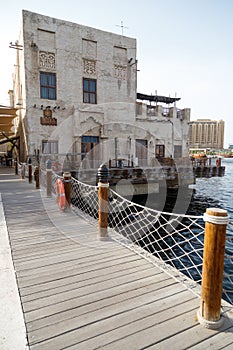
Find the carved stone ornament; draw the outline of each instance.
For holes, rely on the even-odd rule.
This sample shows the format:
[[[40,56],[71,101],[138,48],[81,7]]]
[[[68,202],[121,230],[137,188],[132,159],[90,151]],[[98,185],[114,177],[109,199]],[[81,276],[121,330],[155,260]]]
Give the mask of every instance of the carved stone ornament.
[[[51,118],[52,118],[52,112],[51,108],[49,108],[47,107],[43,112],[44,117]]]
[[[116,65],[115,66],[115,78],[119,79],[120,80],[126,80],[127,78],[127,68],[126,66]]]
[[[39,64],[40,68],[52,69],[56,69],[55,54],[55,53],[46,52],[44,51],[40,51],[39,54]]]
[[[84,60],[84,74],[89,75],[96,75],[96,61],[92,60],[88,60],[84,59],[83,62]]]
[[[52,112],[51,108],[47,107],[45,108],[47,109],[43,110],[43,117],[40,118],[41,125],[46,125],[57,126],[57,119],[52,117]]]

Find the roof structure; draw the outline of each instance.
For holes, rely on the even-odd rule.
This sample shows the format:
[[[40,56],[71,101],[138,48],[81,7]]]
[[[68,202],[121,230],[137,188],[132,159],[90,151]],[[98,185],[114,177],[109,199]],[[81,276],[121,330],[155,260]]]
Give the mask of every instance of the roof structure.
[[[15,135],[14,131],[13,130],[13,120],[17,115],[16,116],[17,109],[0,105],[0,140],[1,140],[7,137]]]
[[[149,95],[138,93],[137,94],[137,99],[142,100],[144,100],[152,102],[159,102],[169,104],[173,103],[180,100],[182,98],[174,98],[162,96],[154,95]]]

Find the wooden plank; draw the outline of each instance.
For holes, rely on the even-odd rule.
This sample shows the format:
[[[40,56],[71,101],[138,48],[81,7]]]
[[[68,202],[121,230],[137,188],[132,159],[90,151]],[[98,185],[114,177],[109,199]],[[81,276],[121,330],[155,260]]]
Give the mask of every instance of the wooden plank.
[[[200,349],[200,350],[207,349],[213,349],[217,350],[221,349],[225,349],[225,345],[231,344],[231,349],[233,342],[233,335],[232,333],[233,329],[232,325],[232,321],[226,320],[225,324],[221,328],[217,330],[209,329],[202,327],[198,325],[195,327],[190,328],[180,332],[169,338],[159,342],[159,346],[163,349],[168,349],[172,347],[174,350],[187,349],[191,349],[195,350]],[[150,349],[157,349],[158,344],[153,345]],[[192,345],[198,342],[198,345],[194,346]]]
[[[152,306],[152,302],[154,303],[156,299],[158,300],[171,291],[169,287],[164,285],[164,281],[159,285],[165,288],[156,288],[153,284],[153,291],[148,289],[142,288],[143,293],[140,295],[133,290],[129,293],[127,293],[127,299],[125,293],[111,298],[112,303],[107,303],[108,299],[102,300],[97,304],[95,308],[88,306],[90,311],[80,312],[77,309],[75,314],[73,314],[73,318],[63,319],[56,319],[56,322],[50,323],[46,329],[46,332],[41,328],[31,332],[32,342],[38,342],[44,339],[54,338],[60,334],[67,334],[71,338],[73,330],[79,329],[101,321],[110,318],[109,322],[111,323],[111,319],[114,315],[118,315],[121,319],[122,314],[127,313],[130,311],[138,309],[139,315],[141,310],[139,308],[147,303],[148,305],[148,310],[150,310]],[[68,337],[58,339],[59,343],[63,339],[68,342]],[[161,303],[158,301],[157,309],[161,309]],[[33,327],[38,326],[38,324],[33,323]],[[91,337],[91,332],[88,336]]]
[[[16,264],[19,272],[26,270],[40,269],[44,267],[48,268],[51,264],[52,267],[55,264],[64,264],[67,262],[79,260],[85,263],[86,260],[92,259],[98,262],[98,260],[103,260],[110,256],[113,258],[120,256],[131,256],[135,254],[127,250],[123,252],[115,244],[111,246],[108,245],[108,249],[101,249],[101,257],[100,254],[100,250],[97,245],[95,250],[91,251],[87,247],[73,244],[73,248],[68,251],[70,252],[61,253],[58,255],[49,256],[38,258],[34,258],[29,261],[18,261]]]
[[[69,288],[62,286],[61,291],[58,287],[54,289],[53,293],[48,293],[46,290],[43,296],[35,294],[28,296],[22,297],[22,300],[25,304],[30,302],[30,306],[34,302],[38,303],[38,298],[40,302],[40,307],[43,307],[45,305],[52,304],[49,299],[54,300],[54,294],[57,302],[72,298],[74,296],[78,297],[86,293],[86,289],[88,288],[89,294],[94,292],[95,296],[98,291],[107,290],[111,288],[112,289],[117,286],[117,287],[125,285],[127,279],[129,281],[126,283],[131,283],[131,281],[137,281],[141,279],[145,279],[148,277],[154,277],[153,269],[148,269],[140,271],[132,272],[130,274],[117,276],[108,279],[103,276],[99,281],[94,284],[89,282],[85,285],[80,285],[79,281],[75,283],[73,282]],[[84,289],[84,292],[81,290]]]
[[[26,322],[38,319],[42,319],[49,316],[55,315],[55,318],[62,317],[61,313],[66,313],[67,311],[74,310],[76,314],[81,315],[89,312],[95,310],[99,310],[109,305],[112,305],[116,303],[120,303],[127,299],[128,301],[139,296],[139,298],[142,294],[144,299],[146,292],[147,294],[149,289],[150,291],[159,290],[165,286],[174,284],[175,282],[169,279],[167,280],[163,280],[159,282],[145,285],[138,283],[130,284],[130,286],[125,286],[122,292],[122,287],[117,289],[115,287],[114,293],[110,291],[105,291],[103,296],[103,292],[98,292],[98,295],[95,295],[93,287],[91,295],[83,295],[77,298],[75,298],[41,308],[36,309],[29,312],[25,313]]]
[[[126,349],[130,345],[130,350],[135,350],[142,349],[148,347],[152,344],[157,341],[158,342],[165,338],[174,336],[175,334],[180,332],[191,327],[195,326],[194,316],[195,312],[195,303],[192,302],[188,306],[187,310],[183,309],[183,305],[180,305],[179,310],[176,317],[165,320],[161,319],[161,324],[160,321],[161,314],[157,317],[157,321],[154,317],[154,324],[148,325],[148,327],[144,326],[144,322],[140,322],[137,329],[134,323],[130,325],[132,327],[129,334],[123,333],[123,329],[118,329],[118,336],[113,342],[111,336],[106,335],[105,339],[103,339],[103,344],[101,345],[101,349],[115,350]],[[79,349],[85,349],[87,344],[79,344]],[[165,310],[165,317],[168,317],[167,310]]]
[[[30,250],[26,248],[22,247],[18,249],[13,249],[14,256],[14,260],[16,263],[24,261],[29,261],[32,259],[36,259],[42,257],[58,255],[61,253],[64,253],[77,249],[80,244],[79,245],[77,241],[75,247],[73,242],[65,238],[59,240],[55,243],[47,242],[43,244],[43,246],[36,244],[32,246],[30,246]]]
[[[107,251],[106,252],[102,252],[98,254],[98,252],[94,255],[92,250],[90,256],[87,252],[87,256],[82,256],[80,257],[76,254],[70,256],[69,260],[61,261],[58,260],[56,263],[46,265],[46,262],[43,262],[42,265],[31,269],[27,264],[28,268],[20,269],[19,268],[17,274],[19,278],[28,277],[29,273],[31,277],[39,275],[41,276],[46,275],[68,269],[77,269],[77,272],[83,266],[87,266],[100,264],[100,269],[102,262],[111,262],[115,259],[116,260],[123,258],[128,258],[132,257],[134,260],[135,255],[126,250],[122,252],[115,256]]]
[[[118,315],[112,319],[111,318],[107,324],[106,320],[101,321],[91,324],[87,327],[76,329],[70,333],[70,338],[65,340],[69,343],[73,345],[68,348],[74,350],[75,348],[82,349],[107,348],[109,347],[119,349],[117,343],[127,339],[127,343],[130,349],[142,349],[141,344],[149,344],[150,340],[145,335],[145,339],[140,340],[144,332],[148,333],[151,328],[153,329],[160,324],[168,321],[171,317],[176,318],[183,312],[188,313],[193,307],[194,298],[189,300],[190,295],[184,293],[171,297],[163,303],[161,308],[160,302],[154,302],[148,306],[144,306],[136,310],[129,311],[122,315]],[[55,344],[61,341],[59,335],[58,338],[54,340]],[[171,347],[165,349],[174,349],[173,345]],[[152,337],[154,338],[154,333],[152,333]],[[159,333],[155,336],[159,337]],[[121,349],[125,349],[128,347],[124,347]],[[182,298],[183,302],[181,300],[181,294]]]
[[[232,323],[226,324],[221,332],[208,330],[197,324],[196,315],[200,301],[180,283],[145,259],[113,240],[102,242],[97,240],[98,227],[90,224],[71,212],[60,212],[53,199],[47,198],[42,190],[37,190],[24,181],[18,181],[13,175],[11,183],[0,184],[13,255],[31,350],[54,350],[65,348],[72,350],[81,349],[95,349],[99,347],[106,349],[140,349],[149,347],[155,349],[179,349],[188,348],[199,349],[203,347],[217,349],[217,345],[228,348],[233,344],[232,335]]]
[[[36,299],[30,302],[24,302],[24,311],[26,312],[33,311],[39,309],[45,310],[46,308],[48,312],[53,312],[55,313],[60,310],[63,310],[66,305],[69,307],[74,304],[79,305],[86,304],[107,298],[111,297],[113,295],[117,295],[129,291],[133,289],[138,289],[143,286],[153,284],[157,280],[165,278],[162,274],[154,275],[150,272],[148,276],[143,277],[140,279],[125,281],[120,285],[114,286],[113,280],[112,283],[113,287],[110,288],[108,287],[110,283],[101,283],[100,286],[96,285],[90,285],[73,290],[61,293],[62,294],[55,294],[46,298]],[[105,285],[107,286],[105,289]]]
[[[74,322],[81,321],[75,327],[83,327],[94,322],[99,322],[100,319],[106,320],[118,314],[120,315],[131,310],[134,310],[144,305],[148,305],[148,306],[156,300],[163,300],[172,295],[179,294],[184,291],[183,290],[180,285],[176,285],[175,292],[171,290],[172,281],[170,280],[159,282],[157,286],[150,286],[150,289],[146,288],[140,288],[135,294],[135,291],[130,291],[122,294],[106,302],[101,301],[93,303],[85,307],[74,308],[69,310],[68,309],[59,314],[52,314],[45,318],[32,319],[31,321],[28,321],[28,325],[32,330],[39,330],[45,327],[56,325],[61,322],[67,325],[67,320],[78,319]]]
[[[60,270],[57,272],[53,271],[53,274],[49,273],[42,275],[36,274],[38,275],[32,276],[28,275],[23,278],[19,278],[18,281],[20,287],[24,287],[29,286],[36,285],[40,283],[44,283],[52,280],[61,279],[69,275],[71,275],[70,276],[78,274],[87,273],[88,271],[92,271],[96,273],[100,268],[100,266],[103,271],[106,267],[112,266],[113,267],[117,265],[121,265],[130,261],[136,261],[140,259],[137,255],[133,256],[129,259],[129,256],[115,260],[109,259],[107,262],[106,260],[101,263],[101,266],[98,265],[98,266],[94,263],[90,263],[85,266],[79,266],[77,263],[77,267],[78,268],[74,269],[74,265],[70,265],[69,269],[67,268],[64,270]]]
[[[41,283],[37,285],[21,288],[21,296],[28,296],[32,298],[39,297],[43,297],[46,291],[48,296],[51,292],[53,295],[55,288],[57,293],[71,288],[70,286],[73,286],[78,283],[80,287],[85,286],[89,284],[93,284],[113,278],[120,276],[126,276],[137,271],[139,272],[148,270],[148,266],[140,263],[140,262],[136,265],[134,261],[132,266],[131,262],[116,266],[113,271],[112,267],[102,270],[96,274],[96,271],[89,271],[88,273],[76,274],[71,276],[67,275],[67,276],[61,279],[57,280],[52,280],[46,283]],[[153,269],[153,273],[155,274],[154,268],[152,266],[149,268]]]

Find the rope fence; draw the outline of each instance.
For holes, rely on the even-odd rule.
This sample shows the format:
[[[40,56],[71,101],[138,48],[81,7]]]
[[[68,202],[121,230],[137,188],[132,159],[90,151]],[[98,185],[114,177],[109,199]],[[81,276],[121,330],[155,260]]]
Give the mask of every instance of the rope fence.
[[[108,189],[108,226],[110,231],[117,232],[117,239],[113,233],[112,237],[137,253],[145,252],[144,256],[157,264],[161,265],[165,268],[169,266],[177,272],[177,279],[181,280],[191,288],[195,289],[195,286],[200,285],[202,280],[204,241],[205,223],[204,216],[184,215],[158,211],[129,201],[111,189]],[[98,197],[100,186],[93,186],[85,184],[74,178],[71,178],[70,189],[72,211],[81,216],[86,220],[97,226],[99,199]],[[224,262],[223,289],[223,299],[233,305],[233,223],[230,221],[227,225],[227,231]],[[52,192],[56,196],[56,180],[63,177],[57,175],[52,169]],[[41,184],[46,185],[45,175],[46,171],[41,171]],[[200,294],[200,288],[197,288],[196,294]]]
[[[182,273],[197,282],[201,282],[201,274],[203,250],[204,225],[203,218],[199,216],[180,215],[157,211],[131,202],[127,200],[115,192],[110,189],[109,207],[110,205],[109,222],[109,226],[113,228],[122,235],[137,245],[138,245],[164,262],[179,270]],[[130,247],[133,249],[133,245]]]

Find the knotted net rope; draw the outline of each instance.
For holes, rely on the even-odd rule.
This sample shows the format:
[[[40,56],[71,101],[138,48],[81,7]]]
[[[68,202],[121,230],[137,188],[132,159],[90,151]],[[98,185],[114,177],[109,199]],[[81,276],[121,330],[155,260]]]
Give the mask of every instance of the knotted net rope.
[[[137,253],[143,251],[145,257],[154,257],[161,267],[171,266],[178,273],[177,278],[195,289],[196,285],[201,283],[204,245],[204,224],[203,216],[185,215],[158,211],[132,202],[110,189],[109,192],[109,210],[108,221],[110,230],[114,230],[122,239],[118,240],[122,245],[127,239],[127,247],[133,250]],[[82,183],[76,179],[72,178],[71,185],[71,199],[72,209],[76,214],[80,215],[93,224],[97,226],[98,212],[98,187]],[[233,223],[229,222],[227,226],[227,233],[225,257],[224,269],[223,292],[223,298],[233,305]],[[58,175],[53,172],[53,185],[55,185]],[[198,295],[200,288],[194,291]],[[150,260],[154,263],[154,258]],[[186,276],[187,280],[183,277]]]

